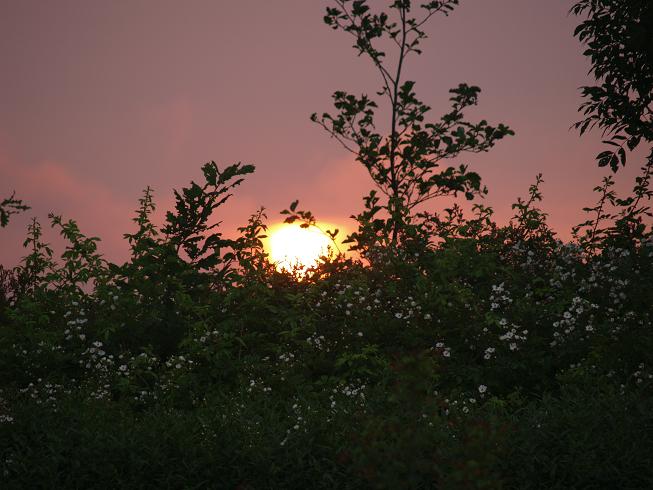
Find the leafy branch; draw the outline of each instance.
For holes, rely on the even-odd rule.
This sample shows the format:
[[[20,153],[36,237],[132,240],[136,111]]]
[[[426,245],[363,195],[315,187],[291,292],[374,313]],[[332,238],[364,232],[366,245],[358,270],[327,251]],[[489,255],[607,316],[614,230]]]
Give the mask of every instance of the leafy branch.
[[[13,214],[17,214],[23,211],[30,209],[30,207],[23,204],[22,200],[15,199],[15,190],[10,197],[2,200],[0,203],[0,227],[7,227],[9,220],[9,216]]]
[[[230,191],[242,183],[245,175],[254,172],[254,165],[233,164],[221,171],[215,162],[211,161],[202,167],[205,183],[201,186],[194,182],[188,187],[182,189],[181,193],[175,190],[176,206],[176,213],[168,211],[166,215],[167,223],[162,230],[178,252],[183,250],[194,265],[201,269],[209,269],[223,263],[229,263],[237,257],[231,252],[221,255],[221,249],[233,247],[237,244],[234,240],[225,239],[220,232],[213,232],[222,222],[208,224],[214,210],[224,204],[232,195]]]
[[[375,191],[365,201],[372,206],[360,218],[376,226],[386,229],[390,235],[390,244],[397,244],[401,234],[405,232],[415,207],[436,197],[461,193],[469,200],[487,191],[480,186],[480,176],[468,170],[466,164],[438,169],[443,160],[454,158],[465,152],[476,153],[487,151],[499,140],[514,133],[506,125],[491,126],[484,119],[476,124],[464,120],[464,110],[477,104],[480,88],[463,84],[451,90],[452,110],[435,123],[425,122],[425,116],[431,109],[416,97],[414,90],[415,82],[402,80],[406,59],[413,53],[421,55],[420,42],[427,37],[421,27],[437,13],[448,15],[458,3],[458,0],[428,2],[421,5],[422,17],[411,17],[413,6],[411,0],[399,0],[391,3],[389,8],[395,12],[393,21],[386,12],[372,13],[367,1],[334,0],[335,6],[326,8],[325,23],[336,30],[342,30],[355,38],[354,48],[359,56],[363,54],[370,58],[381,75],[382,87],[376,94],[386,98],[390,105],[390,134],[384,136],[376,131],[375,120],[378,103],[366,95],[357,96],[338,90],[332,95],[337,114],[312,114],[311,119],[322,127],[348,151],[356,155],[356,160],[366,167],[376,188],[386,198],[381,202]],[[395,65],[390,67],[386,61],[386,52],[377,47],[383,38],[389,39],[398,51]],[[382,210],[389,216],[388,223],[380,225],[373,215]]]
[[[579,107],[585,117],[573,126],[582,133],[597,126],[607,138],[603,143],[613,147],[598,154],[596,158],[599,166],[608,166],[615,172],[627,163],[626,148],[632,152],[642,141],[653,142],[653,45],[651,34],[653,30],[653,4],[648,0],[617,1],[613,0],[580,0],[572,7],[571,14],[588,16],[575,30],[574,34],[587,48],[583,54],[589,57],[592,65],[590,71],[596,78],[599,85],[582,87],[582,96],[587,100]]]

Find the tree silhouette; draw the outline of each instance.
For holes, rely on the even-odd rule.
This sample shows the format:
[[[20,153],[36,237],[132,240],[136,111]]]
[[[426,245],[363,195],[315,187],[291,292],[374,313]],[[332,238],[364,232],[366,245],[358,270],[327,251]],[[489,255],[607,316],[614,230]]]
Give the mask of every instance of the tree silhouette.
[[[573,32],[587,47],[584,54],[590,58],[592,66],[590,71],[596,78],[599,85],[582,87],[582,94],[586,101],[579,107],[586,117],[574,125],[582,134],[588,129],[598,126],[608,138],[603,141],[612,148],[597,154],[598,166],[609,166],[614,173],[627,162],[626,148],[631,151],[638,147],[643,140],[649,146],[653,141],[653,3],[649,0],[581,0],[572,7],[571,13],[588,16]],[[611,188],[614,183],[613,179],[604,179],[603,185],[594,189],[602,195],[595,208],[585,208],[586,211],[595,213],[595,218],[575,227],[575,233],[583,226],[588,227],[585,239],[592,246],[603,233],[615,237],[642,238],[646,229],[643,218],[653,218],[653,212],[645,203],[653,198],[650,184],[653,171],[653,147],[636,179],[631,195],[622,199],[617,198]],[[603,229],[598,226],[601,220],[614,220],[614,226]],[[620,210],[614,215],[606,212],[606,203],[616,207]]]
[[[514,133],[506,125],[491,126],[485,120],[475,123],[466,121],[463,114],[466,108],[477,104],[480,88],[462,83],[451,91],[452,110],[435,122],[425,122],[425,115],[431,109],[415,97],[415,81],[404,81],[405,62],[411,54],[421,54],[419,43],[428,36],[422,29],[426,22],[437,14],[449,15],[459,0],[432,1],[420,5],[420,18],[411,16],[414,9],[411,0],[396,0],[389,5],[395,19],[385,12],[372,13],[366,0],[334,0],[334,7],[327,7],[324,22],[335,30],[343,30],[355,39],[354,50],[372,60],[382,79],[382,88],[376,94],[388,102],[390,110],[390,134],[384,136],[377,132],[375,121],[377,103],[367,95],[356,96],[338,90],[332,95],[337,114],[313,114],[311,118],[342,144],[368,171],[376,187],[365,199],[366,210],[355,217],[360,223],[359,233],[353,233],[354,248],[363,249],[362,241],[374,242],[385,237],[390,245],[396,245],[402,241],[416,217],[415,207],[435,197],[461,193],[468,199],[485,192],[479,174],[469,171],[466,165],[440,167],[442,160],[454,158],[465,152],[486,152],[499,139]],[[386,60],[386,54],[378,45],[389,42],[397,51],[396,63],[392,67]],[[382,219],[376,215],[385,210],[390,218]]]
[[[588,47],[584,54],[590,58],[592,66],[590,71],[597,79],[598,85],[582,87],[582,95],[586,100],[580,108],[586,117],[574,125],[582,134],[589,128],[598,126],[608,138],[603,142],[613,148],[602,152],[597,156],[598,166],[609,166],[615,172],[626,163],[626,147],[632,151],[643,141],[653,143],[653,3],[649,0],[580,0],[570,10],[576,15],[589,15],[576,29],[574,35]]]

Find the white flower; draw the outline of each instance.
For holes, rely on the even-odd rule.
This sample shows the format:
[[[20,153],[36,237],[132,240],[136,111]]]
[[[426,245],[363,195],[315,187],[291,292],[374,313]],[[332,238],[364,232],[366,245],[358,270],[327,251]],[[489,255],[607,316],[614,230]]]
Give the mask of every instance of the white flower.
[[[360,338],[361,337],[363,336],[363,333],[359,331],[357,334]]]
[[[482,384],[478,386],[478,389],[479,393],[483,394],[484,393],[487,391],[487,386]]]
[[[431,320],[432,318],[430,314],[428,313],[427,312],[424,316],[424,319],[427,320]]]
[[[401,319],[403,316],[401,312],[397,312],[396,314],[395,312],[395,316],[397,319]]]

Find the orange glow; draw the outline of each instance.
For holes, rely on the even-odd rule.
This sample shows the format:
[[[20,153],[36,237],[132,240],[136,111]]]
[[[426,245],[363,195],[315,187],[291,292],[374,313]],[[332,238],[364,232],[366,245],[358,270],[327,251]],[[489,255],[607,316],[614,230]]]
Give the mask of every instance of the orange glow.
[[[317,265],[320,257],[336,251],[333,242],[327,234],[317,227],[301,228],[299,224],[281,224],[270,227],[267,240],[265,244],[270,261],[274,263],[279,271],[297,272],[301,273]],[[331,227],[320,225],[323,230]]]

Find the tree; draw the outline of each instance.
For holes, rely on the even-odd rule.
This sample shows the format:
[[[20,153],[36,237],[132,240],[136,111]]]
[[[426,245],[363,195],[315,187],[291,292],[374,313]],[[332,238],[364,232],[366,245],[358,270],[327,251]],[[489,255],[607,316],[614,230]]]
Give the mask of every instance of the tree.
[[[653,3],[649,0],[581,0],[572,7],[571,13],[588,16],[576,29],[574,35],[588,47],[583,54],[589,57],[592,65],[590,71],[596,78],[599,85],[582,87],[582,96],[587,100],[579,107],[586,117],[574,125],[583,134],[588,128],[599,127],[608,138],[603,142],[613,148],[602,152],[597,156],[598,166],[609,166],[615,172],[626,163],[626,146],[631,152],[643,141],[653,143]]]
[[[484,120],[472,124],[463,118],[465,109],[477,104],[480,88],[462,83],[451,91],[452,110],[433,123],[424,121],[430,108],[416,98],[413,81],[404,81],[404,72],[407,58],[413,54],[421,54],[419,43],[428,36],[421,28],[436,14],[449,15],[459,0],[432,1],[420,5],[421,17],[412,17],[413,7],[411,0],[396,0],[389,5],[396,19],[392,20],[386,12],[372,13],[367,0],[334,0],[334,7],[327,7],[324,22],[335,30],[342,30],[355,38],[354,49],[371,60],[381,76],[382,86],[377,95],[389,102],[389,135],[383,136],[377,131],[375,122],[377,103],[367,95],[355,96],[342,91],[334,92],[333,99],[337,114],[313,114],[311,118],[342,144],[368,171],[376,187],[365,199],[365,211],[355,217],[359,223],[359,232],[352,235],[350,241],[358,243],[351,248],[359,250],[382,239],[394,246],[409,238],[415,218],[417,206],[436,197],[462,193],[469,199],[486,192],[477,173],[469,171],[466,165],[439,167],[443,160],[454,158],[465,152],[479,153],[489,150],[499,139],[515,133],[505,125],[491,126]],[[386,54],[378,45],[388,41],[398,53],[393,67],[386,61]],[[378,218],[378,212],[387,213],[388,219]]]
[[[572,7],[571,13],[588,16],[575,30],[574,35],[588,47],[583,54],[589,57],[592,65],[590,72],[596,77],[598,85],[582,87],[582,96],[587,99],[579,108],[586,117],[574,125],[582,134],[588,129],[598,126],[608,138],[603,141],[612,148],[597,154],[598,166],[609,166],[614,173],[627,162],[626,148],[631,152],[643,142],[650,146],[653,141],[653,3],[649,0],[580,0]],[[605,178],[603,185],[594,189],[603,195],[595,208],[585,208],[586,211],[595,213],[595,218],[577,226],[576,232],[582,227],[586,228],[585,240],[592,247],[601,236],[613,236],[633,238],[642,238],[645,232],[644,217],[653,218],[651,208],[643,203],[653,198],[650,183],[653,172],[653,147],[650,152],[637,178],[631,195],[620,200],[611,189],[614,181]],[[614,221],[614,227],[600,228],[599,223],[605,219]],[[620,209],[615,215],[606,212],[606,204],[610,204]]]

